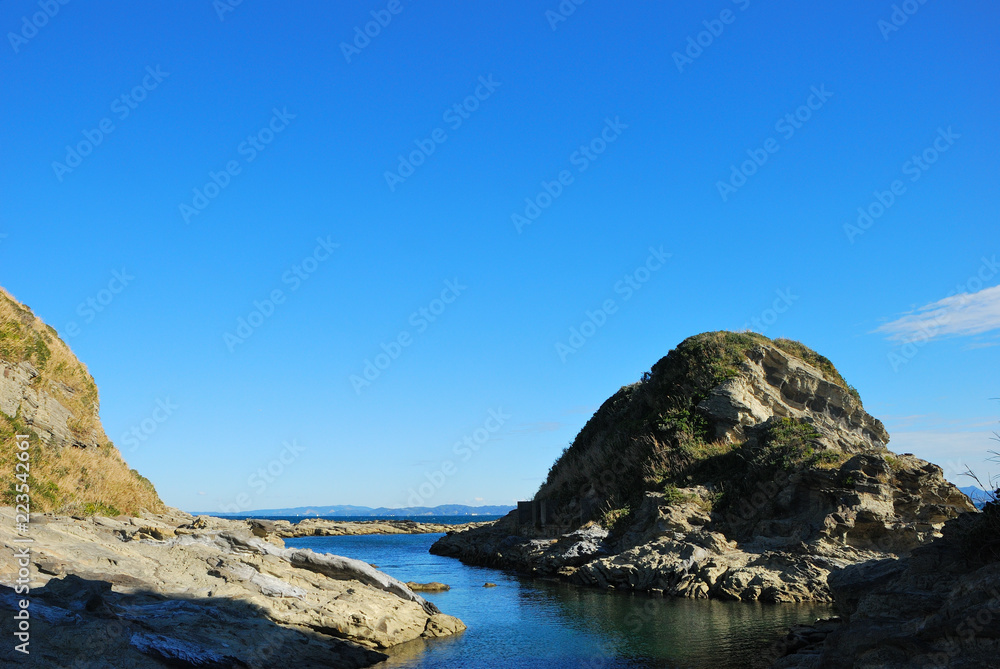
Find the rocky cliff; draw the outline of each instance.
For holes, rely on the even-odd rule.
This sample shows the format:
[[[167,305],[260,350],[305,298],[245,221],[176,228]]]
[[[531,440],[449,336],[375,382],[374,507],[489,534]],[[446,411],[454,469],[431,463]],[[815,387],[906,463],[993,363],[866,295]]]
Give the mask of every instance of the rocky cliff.
[[[126,465],[118,451],[106,436],[99,418],[99,400],[97,387],[89,372],[53,330],[4,290],[0,288],[0,444],[0,469],[9,473],[6,480],[14,482],[14,435],[29,434],[30,450],[30,479],[32,509],[38,511],[58,510],[81,514],[102,513],[108,515],[123,513],[138,514],[141,510],[162,511],[164,507],[151,483]],[[13,504],[15,491],[12,484],[0,486],[0,503]]]
[[[889,437],[881,423],[865,411],[858,394],[826,358],[796,342],[746,333],[714,332],[691,337],[654,365],[640,382],[622,388],[599,408],[554,466],[534,499],[531,520],[513,513],[493,525],[444,537],[431,550],[473,563],[501,566],[541,575],[557,575],[576,583],[681,596],[773,601],[832,600],[827,576],[848,565],[901,555],[940,536],[944,522],[974,508],[962,492],[943,479],[940,468],[909,455],[895,455],[886,448]]]

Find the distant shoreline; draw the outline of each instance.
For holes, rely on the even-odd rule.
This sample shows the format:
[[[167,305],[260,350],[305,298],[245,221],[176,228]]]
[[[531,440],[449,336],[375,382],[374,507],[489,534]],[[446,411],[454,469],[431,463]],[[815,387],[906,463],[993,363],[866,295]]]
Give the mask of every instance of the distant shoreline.
[[[316,536],[342,536],[408,534],[430,534],[459,532],[491,524],[501,517],[495,516],[472,521],[460,516],[426,517],[422,520],[397,518],[359,517],[354,518],[346,517],[321,518],[313,517],[227,517],[207,515],[203,516],[215,520],[208,522],[246,522],[255,536],[266,539],[275,538],[283,539]]]
[[[394,518],[399,519],[421,517],[502,517],[517,508],[512,505],[487,505],[475,507],[471,506],[450,504],[433,507],[406,507],[396,508],[341,505],[302,507],[294,507],[278,509],[226,510],[212,511],[189,511],[192,516],[204,515],[225,518],[260,518],[264,517],[287,518],[335,518],[346,519],[369,518]]]

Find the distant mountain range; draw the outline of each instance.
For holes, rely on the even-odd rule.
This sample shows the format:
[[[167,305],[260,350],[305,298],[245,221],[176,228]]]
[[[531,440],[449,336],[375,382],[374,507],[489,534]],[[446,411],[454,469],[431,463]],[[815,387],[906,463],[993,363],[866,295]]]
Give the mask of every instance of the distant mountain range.
[[[429,507],[391,508],[344,505],[299,507],[279,509],[261,509],[235,513],[227,512],[191,512],[195,515],[230,516],[331,516],[335,517],[354,516],[386,517],[415,516],[504,516],[516,507],[510,506],[471,506],[454,504]]]
[[[968,496],[979,509],[983,508],[986,502],[992,498],[991,494],[975,486],[968,486],[964,487],[960,487],[959,490]]]

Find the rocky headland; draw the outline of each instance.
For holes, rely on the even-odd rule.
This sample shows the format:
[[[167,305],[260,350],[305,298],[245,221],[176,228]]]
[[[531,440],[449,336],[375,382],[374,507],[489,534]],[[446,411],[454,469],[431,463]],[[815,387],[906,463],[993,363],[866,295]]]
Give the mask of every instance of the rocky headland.
[[[945,522],[975,509],[967,497],[943,478],[941,468],[908,454],[898,455],[887,450],[889,436],[881,423],[864,410],[860,397],[827,359],[797,342],[747,333],[713,332],[689,338],[653,366],[640,382],[623,387],[602,405],[555,464],[534,499],[494,524],[462,532],[452,532],[435,543],[431,551],[475,564],[500,567],[585,585],[675,596],[775,602],[835,600],[830,576],[850,566],[898,559],[941,537]]]
[[[56,333],[0,288],[0,465],[9,477],[0,490],[0,536],[5,548],[0,558],[0,629],[9,642],[0,649],[2,666],[133,669],[169,666],[212,669],[290,667],[364,667],[386,659],[385,650],[408,641],[451,635],[466,628],[460,620],[444,614],[408,586],[361,561],[285,547],[281,537],[403,531],[406,523],[341,527],[315,522],[297,526],[193,516],[165,506],[150,481],[128,468],[115,445],[108,440],[98,417],[98,391],[93,379]],[[30,503],[31,515],[13,505]],[[13,636],[22,629],[26,639]]]

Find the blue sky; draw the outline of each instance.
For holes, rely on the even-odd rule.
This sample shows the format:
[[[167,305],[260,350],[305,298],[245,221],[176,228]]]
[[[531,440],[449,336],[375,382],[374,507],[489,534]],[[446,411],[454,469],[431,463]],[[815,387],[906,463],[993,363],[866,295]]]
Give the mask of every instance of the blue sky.
[[[0,283],[61,332],[99,382],[104,425],[131,465],[154,481],[166,502],[186,509],[261,508],[315,504],[508,503],[531,496],[553,462],[598,405],[692,333],[749,327],[802,341],[832,359],[894,436],[889,447],[936,461],[956,480],[965,466],[996,472],[985,459],[1000,414],[999,339],[998,56],[995,47],[1000,11],[993,3],[914,3],[895,15],[892,2],[799,5],[723,0],[682,7],[598,2],[560,3],[306,2],[67,3],[12,0],[0,5],[2,96],[0,100]]]

